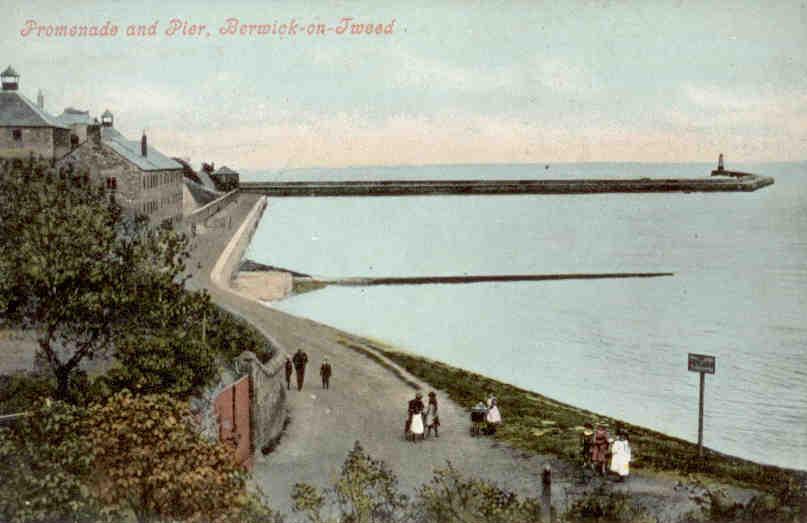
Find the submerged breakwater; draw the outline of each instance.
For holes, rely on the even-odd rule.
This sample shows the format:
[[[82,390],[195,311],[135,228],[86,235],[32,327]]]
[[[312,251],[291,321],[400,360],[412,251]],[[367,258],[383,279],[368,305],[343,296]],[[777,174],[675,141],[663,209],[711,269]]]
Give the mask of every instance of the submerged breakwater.
[[[397,285],[459,284],[477,283],[488,282],[510,282],[574,280],[612,279],[631,278],[647,278],[673,276],[672,272],[651,272],[649,273],[602,273],[550,274],[500,275],[427,276],[409,277],[378,277],[372,278],[360,277],[325,279],[308,277],[297,279],[316,284],[350,286]]]

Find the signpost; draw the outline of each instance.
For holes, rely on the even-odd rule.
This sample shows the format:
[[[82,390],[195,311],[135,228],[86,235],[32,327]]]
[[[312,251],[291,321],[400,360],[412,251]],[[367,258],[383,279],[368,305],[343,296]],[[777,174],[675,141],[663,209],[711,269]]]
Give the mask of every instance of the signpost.
[[[704,386],[706,373],[715,374],[715,357],[707,355],[689,353],[688,358],[688,370],[692,372],[697,372],[700,374],[699,405],[698,442],[698,448],[699,456],[703,456],[703,421],[704,399]]]

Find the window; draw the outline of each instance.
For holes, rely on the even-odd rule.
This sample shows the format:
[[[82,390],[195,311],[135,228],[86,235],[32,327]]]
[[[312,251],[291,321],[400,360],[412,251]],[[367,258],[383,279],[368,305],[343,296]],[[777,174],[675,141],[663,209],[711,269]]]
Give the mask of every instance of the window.
[[[12,136],[14,141],[22,141],[22,130],[20,129],[13,129],[12,132]]]

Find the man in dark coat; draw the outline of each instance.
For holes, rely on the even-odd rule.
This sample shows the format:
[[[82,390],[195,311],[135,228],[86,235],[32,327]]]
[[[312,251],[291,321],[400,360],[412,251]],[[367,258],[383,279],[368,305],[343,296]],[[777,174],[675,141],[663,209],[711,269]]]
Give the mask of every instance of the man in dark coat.
[[[296,374],[297,383],[298,391],[302,389],[304,381],[305,367],[308,361],[308,355],[300,349],[293,356],[293,363]]]
[[[329,389],[329,382],[332,372],[332,368],[326,357],[320,367],[320,372],[322,380],[322,385],[324,389]]]
[[[285,375],[287,386],[287,390],[291,389],[290,388],[290,384],[291,376],[293,369],[293,364],[291,358],[288,356],[286,356],[285,365]]]

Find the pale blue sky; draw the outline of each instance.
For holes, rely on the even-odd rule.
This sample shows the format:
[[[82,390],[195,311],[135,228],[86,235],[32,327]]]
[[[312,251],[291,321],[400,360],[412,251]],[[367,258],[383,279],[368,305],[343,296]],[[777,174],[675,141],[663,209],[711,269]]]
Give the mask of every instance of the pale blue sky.
[[[572,2],[367,2],[219,2],[203,8],[200,2],[11,2],[3,0],[1,62],[11,63],[21,74],[21,90],[33,99],[42,87],[48,111],[58,114],[67,105],[90,109],[96,116],[109,107],[121,131],[134,136],[146,127],[152,142],[167,153],[246,168],[328,165],[590,161],[713,161],[720,150],[735,161],[804,160],[807,138],[807,2]],[[394,32],[388,35],[262,36],[220,36],[217,29],[234,16],[246,23],[321,23],[336,27],[346,15],[364,22],[388,24],[395,19]],[[29,19],[41,24],[103,24],[107,19],[120,26],[159,22],[158,37],[71,38],[20,36],[20,31]],[[211,36],[169,38],[162,33],[174,17],[208,26]]]

